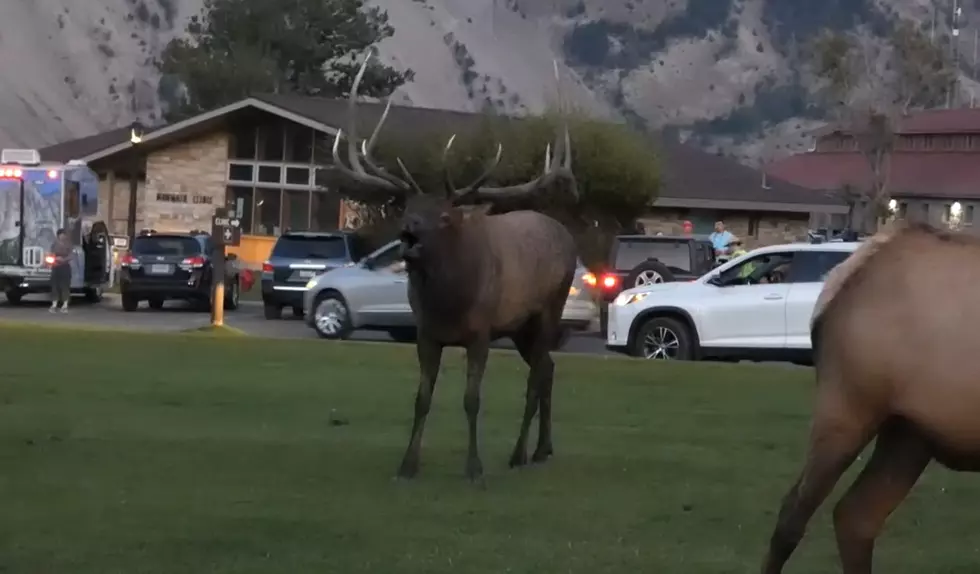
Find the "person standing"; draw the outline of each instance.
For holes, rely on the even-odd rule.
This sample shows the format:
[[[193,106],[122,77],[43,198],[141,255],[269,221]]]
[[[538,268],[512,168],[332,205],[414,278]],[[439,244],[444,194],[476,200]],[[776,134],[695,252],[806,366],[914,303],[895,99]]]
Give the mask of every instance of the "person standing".
[[[51,248],[51,252],[54,258],[51,273],[51,306],[49,311],[53,313],[57,311],[59,306],[62,313],[67,313],[70,296],[71,274],[71,260],[73,253],[73,247],[69,238],[64,229],[58,229],[56,239]]]
[[[725,229],[724,221],[716,221],[714,227],[714,231],[709,236],[709,238],[717,255],[728,255],[730,252],[730,245],[729,245],[734,238],[733,234]]]

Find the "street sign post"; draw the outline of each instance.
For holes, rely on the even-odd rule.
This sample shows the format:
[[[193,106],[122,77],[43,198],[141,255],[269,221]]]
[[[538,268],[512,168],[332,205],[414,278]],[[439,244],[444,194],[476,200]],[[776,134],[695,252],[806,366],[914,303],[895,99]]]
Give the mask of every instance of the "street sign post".
[[[239,246],[241,238],[241,221],[231,209],[216,209],[212,221],[212,229],[211,233],[213,249],[212,258],[212,286],[213,290],[212,294],[211,325],[216,326],[223,326],[224,295],[225,291],[225,246]]]

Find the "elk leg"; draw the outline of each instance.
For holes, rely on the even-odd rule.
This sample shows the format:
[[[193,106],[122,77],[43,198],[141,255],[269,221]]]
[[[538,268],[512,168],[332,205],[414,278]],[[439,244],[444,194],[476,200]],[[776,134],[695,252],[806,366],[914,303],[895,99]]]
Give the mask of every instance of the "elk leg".
[[[854,483],[837,505],[834,511],[835,532],[844,574],[871,574],[875,540],[881,532],[888,517],[907,496],[932,458],[929,445],[925,437],[907,421],[897,418],[888,420],[880,431],[870,460]]]
[[[464,400],[464,409],[466,413],[468,425],[468,448],[466,464],[466,476],[472,480],[479,480],[483,474],[482,463],[479,456],[477,431],[481,397],[481,387],[489,352],[489,341],[480,341],[467,346],[467,379]]]
[[[412,478],[417,474],[419,467],[421,442],[426,419],[430,409],[432,398],[440,367],[443,348],[441,344],[430,341],[420,337],[417,343],[417,352],[420,368],[420,380],[416,397],[414,419],[410,441],[399,469],[398,476],[402,478]]]
[[[805,465],[800,477],[783,499],[776,524],[762,568],[762,574],[781,574],[786,563],[802,539],[809,520],[830,493],[843,473],[872,438],[877,426],[877,421],[869,422],[868,416],[842,401],[836,396],[818,397],[816,413],[811,431]],[[825,389],[831,384],[820,381],[821,389]],[[835,391],[823,391],[832,395]]]
[[[539,335],[536,351],[538,355],[536,363],[539,369],[538,380],[540,412],[539,423],[538,443],[532,458],[533,462],[544,462],[553,454],[552,437],[551,433],[552,423],[552,394],[555,366],[550,354],[552,347],[552,342],[556,340],[561,330],[561,318],[566,302],[565,294],[570,286],[570,280],[560,299],[556,298],[557,303],[552,309],[550,318],[545,323],[549,328]]]
[[[520,467],[527,464],[527,442],[532,421],[538,410],[540,402],[539,397],[540,387],[535,358],[535,346],[538,335],[538,319],[531,319],[513,339],[515,346],[522,358],[529,367],[526,386],[525,407],[519,435],[509,463],[510,468]]]

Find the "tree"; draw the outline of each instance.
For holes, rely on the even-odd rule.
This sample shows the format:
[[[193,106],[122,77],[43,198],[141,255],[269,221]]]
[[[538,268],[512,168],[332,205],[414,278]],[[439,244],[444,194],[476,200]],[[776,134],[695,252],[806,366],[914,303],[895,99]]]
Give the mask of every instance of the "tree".
[[[608,252],[608,240],[623,229],[632,228],[637,214],[644,212],[656,197],[660,187],[660,170],[655,149],[649,139],[625,124],[611,123],[574,115],[568,121],[573,153],[573,166],[581,201],[571,201],[570,195],[558,189],[515,200],[512,204],[499,204],[499,210],[535,209],[549,213],[567,225],[578,238],[583,259],[587,262],[604,258]],[[503,158],[488,185],[513,185],[532,179],[543,169],[545,148],[554,138],[557,114],[550,113],[543,116],[520,119],[486,115],[481,122],[457,134],[450,159],[450,173],[458,187],[473,180],[486,168],[486,162],[494,156],[499,141],[503,146]],[[422,189],[438,193],[443,190],[442,153],[450,132],[435,130],[425,134],[406,134],[382,135],[377,147],[377,159],[387,169],[399,174],[395,159],[400,156]],[[377,236],[377,242],[394,236],[401,206],[396,204],[366,206],[361,219],[370,226],[368,233]],[[341,195],[345,193],[341,182],[336,182]]]
[[[259,92],[310,96],[341,97],[348,93],[357,69],[354,57],[368,47],[394,34],[386,13],[379,8],[366,6],[363,0],[205,0],[202,13],[192,18],[187,28],[187,37],[171,40],[156,65],[166,80],[161,81],[161,95],[167,104],[167,120],[173,121],[214,109]],[[412,71],[403,72],[375,63],[368,70],[361,87],[362,94],[375,97],[385,96],[412,77]]]
[[[818,90],[827,102],[838,132],[850,141],[865,160],[871,174],[870,188],[847,186],[841,194],[850,206],[850,227],[863,232],[873,232],[879,217],[887,213],[890,160],[895,142],[895,127],[900,118],[911,111],[940,105],[955,76],[955,67],[942,46],[934,43],[910,22],[900,22],[887,39],[874,39],[863,29],[845,33],[826,30],[813,41],[810,70],[818,80]]]

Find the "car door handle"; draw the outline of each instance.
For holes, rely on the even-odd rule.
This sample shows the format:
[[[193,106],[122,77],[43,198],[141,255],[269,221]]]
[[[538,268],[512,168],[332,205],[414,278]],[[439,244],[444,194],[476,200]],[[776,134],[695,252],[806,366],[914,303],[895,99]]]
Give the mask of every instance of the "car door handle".
[[[397,283],[407,283],[407,278],[396,278],[394,281]]]
[[[769,294],[764,297],[765,300],[781,300],[785,297],[779,294],[774,293],[770,294]]]

